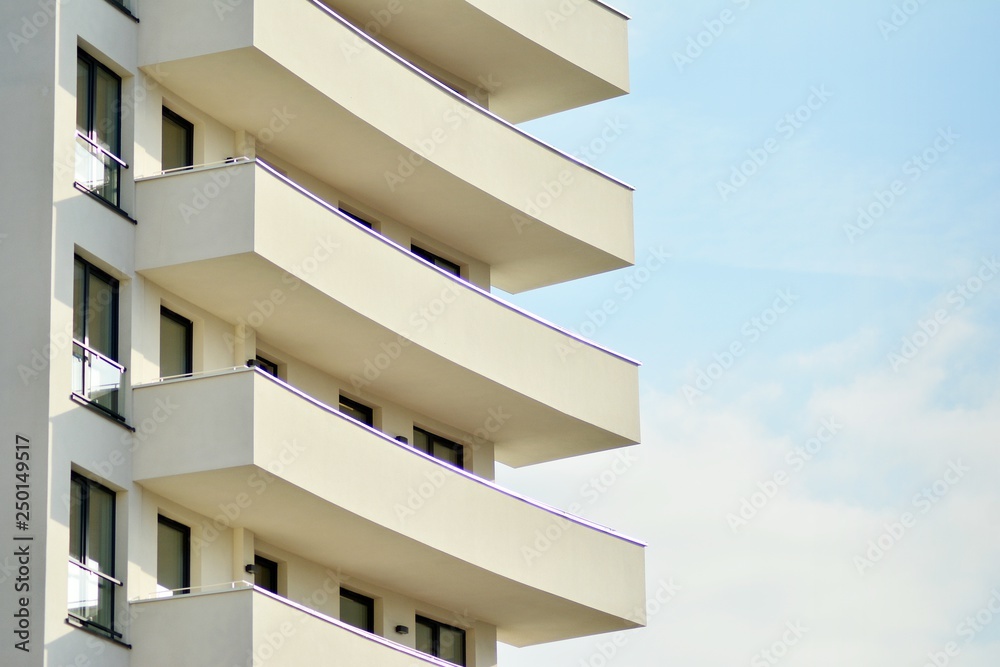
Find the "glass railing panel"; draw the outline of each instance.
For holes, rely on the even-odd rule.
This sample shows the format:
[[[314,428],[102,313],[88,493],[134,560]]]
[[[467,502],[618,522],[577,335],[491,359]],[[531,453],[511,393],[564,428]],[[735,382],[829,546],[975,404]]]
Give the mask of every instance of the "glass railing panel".
[[[120,205],[120,192],[121,168],[126,165],[118,158],[103,148],[78,133],[77,137],[75,171],[75,177],[76,183],[88,191],[102,198],[116,207]]]
[[[70,558],[68,566],[68,611],[71,616],[87,625],[115,636],[121,636],[114,629],[114,601],[116,581],[93,570]]]
[[[73,368],[72,389],[73,393],[120,418],[120,391],[125,368],[113,360],[78,341],[73,342]]]

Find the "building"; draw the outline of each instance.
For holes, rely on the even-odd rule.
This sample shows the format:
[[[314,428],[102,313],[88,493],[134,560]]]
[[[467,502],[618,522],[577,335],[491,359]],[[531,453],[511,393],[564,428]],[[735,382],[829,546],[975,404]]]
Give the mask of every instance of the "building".
[[[596,0],[191,0],[7,0],[0,7],[0,118],[7,129],[0,225],[3,321],[0,514],[0,664],[49,666],[496,665],[497,641],[522,646],[638,627],[644,605],[644,545],[607,529],[504,490],[493,482],[495,461],[518,467],[635,444],[639,440],[637,364],[524,312],[491,294],[492,287],[515,293],[624,267],[633,261],[631,188],[532,137],[512,124],[610,98],[628,90],[626,17]]]

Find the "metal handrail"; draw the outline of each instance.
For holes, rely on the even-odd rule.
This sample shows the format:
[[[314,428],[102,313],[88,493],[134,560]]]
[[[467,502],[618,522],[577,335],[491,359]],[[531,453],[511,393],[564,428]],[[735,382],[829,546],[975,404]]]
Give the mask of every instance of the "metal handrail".
[[[287,185],[368,234],[372,237],[395,249],[408,257],[421,262],[455,283],[484,297],[505,308],[528,318],[546,327],[569,337],[582,344],[615,357],[636,366],[641,366],[640,362],[592,341],[506,301],[487,291],[419,257],[387,237],[367,227],[278,171],[261,158],[256,158],[253,162]]]
[[[71,556],[68,559],[70,564],[74,565],[111,583],[118,586],[123,586],[123,582],[94,568],[79,561]]]
[[[89,353],[96,356],[108,364],[116,368],[120,373],[124,374],[127,371],[126,367],[114,360],[74,338],[73,340],[73,344],[80,347]]]
[[[599,5],[612,12],[627,20],[631,20],[632,16],[606,2],[603,0],[592,0],[595,4]]]
[[[141,598],[130,600],[128,604],[147,604],[170,600],[183,604],[201,596],[248,592],[259,594],[328,624],[349,632],[365,639],[439,667],[455,667],[454,664],[422,652],[414,648],[400,644],[380,635],[362,630],[339,619],[335,618],[246,581],[234,581],[229,583],[203,587],[199,590],[182,596],[167,596],[163,594],[155,594]]]
[[[184,166],[166,170],[162,170],[159,174],[139,179],[135,181],[147,180],[161,176],[166,176],[182,172],[194,172],[221,167],[241,164],[254,161],[254,159],[246,156],[237,156],[218,161],[196,165]]]
[[[112,153],[95,142],[85,135],[77,131],[76,136],[103,154],[110,158],[121,166],[127,169],[129,168],[128,164],[116,155]]]
[[[318,8],[352,31],[360,38],[456,99],[536,144],[566,159],[587,170],[630,190],[635,191],[635,187],[534,136],[466,97],[399,55],[372,37],[364,30],[356,26],[338,14],[320,0],[307,0]]]
[[[164,384],[188,381],[248,372],[254,372],[320,409],[365,430],[384,441],[404,450],[409,454],[420,457],[464,478],[489,488],[501,494],[575,523],[641,547],[648,547],[646,542],[625,535],[615,530],[566,511],[530,498],[436,458],[399,441],[378,429],[361,422],[278,378],[255,366],[222,369],[195,374],[185,377],[175,376],[175,379],[157,381],[134,386],[133,391]]]

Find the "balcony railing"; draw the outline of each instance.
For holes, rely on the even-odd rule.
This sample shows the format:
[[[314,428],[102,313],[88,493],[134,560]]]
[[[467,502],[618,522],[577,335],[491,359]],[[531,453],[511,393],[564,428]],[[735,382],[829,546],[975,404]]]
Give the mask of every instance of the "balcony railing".
[[[345,663],[399,667],[456,667],[453,663],[434,657],[376,634],[367,632],[338,619],[244,581],[193,588],[184,596],[157,594],[131,600],[133,660],[153,666],[187,664],[161,651],[175,642],[198,646],[203,664],[234,665],[233,657],[251,654],[253,663],[264,662],[280,667],[285,665],[322,664],[316,659],[336,655],[348,656]],[[216,621],[207,625],[203,619],[210,614]],[[280,652],[273,630],[279,630]],[[268,619],[272,626],[258,619]]]
[[[121,169],[129,166],[117,156],[79,132],[76,133],[77,140],[75,170],[75,181],[83,189],[103,199],[116,207],[120,206],[120,195]]]
[[[127,370],[124,366],[79,341],[73,340],[73,367],[72,392],[74,396],[102,410],[120,421],[124,421],[124,417],[120,414],[120,390],[122,383],[122,377]]]
[[[70,557],[68,565],[68,608],[70,617],[81,624],[116,638],[122,637],[121,633],[114,631],[114,601],[116,593],[115,587],[122,587],[122,582]]]

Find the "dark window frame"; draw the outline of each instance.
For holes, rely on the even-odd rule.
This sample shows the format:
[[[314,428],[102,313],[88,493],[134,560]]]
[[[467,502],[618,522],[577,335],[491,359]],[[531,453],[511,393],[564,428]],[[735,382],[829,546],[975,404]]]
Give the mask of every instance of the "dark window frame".
[[[440,458],[434,455],[433,450],[434,444],[438,444],[458,453],[458,467],[464,470],[466,462],[465,451],[465,447],[459,443],[417,426],[414,426],[414,433],[413,444],[414,448],[446,464],[453,465],[451,462]],[[418,442],[417,433],[425,434],[428,447],[427,449],[418,446]]]
[[[259,354],[256,354],[254,359],[248,361],[248,366],[260,368],[264,372],[273,377],[280,379],[279,372],[279,364],[268,359]]]
[[[120,365],[119,358],[120,336],[120,281],[80,255],[74,254],[74,293],[76,289],[76,264],[82,265],[84,272],[82,287],[82,333],[76,330],[77,315],[75,311],[76,304],[74,294],[73,337],[89,349],[95,350],[101,355]],[[94,317],[90,311],[90,283],[91,275],[107,283],[111,290],[112,296],[110,307],[112,320],[110,350],[104,351],[91,344],[89,323]],[[96,400],[92,400],[84,393],[73,392],[73,396],[84,402],[88,406],[92,407],[119,422],[124,423],[126,417],[121,413],[122,403],[122,389],[120,385],[114,397],[114,409],[102,404]],[[78,346],[74,345],[73,350],[75,355]],[[91,354],[81,349],[81,354]],[[82,334],[77,338],[78,333]]]
[[[182,580],[182,586],[179,592],[183,594],[189,593],[191,588],[191,527],[164,516],[158,513],[157,523],[164,525],[181,533],[183,537]]]
[[[433,252],[419,246],[411,243],[411,252],[418,257],[442,270],[443,270],[459,278],[463,278],[462,274],[461,265],[457,263],[440,256]]]
[[[432,651],[429,655],[440,658],[440,641],[441,629],[445,628],[460,634],[462,638],[462,652],[463,658],[461,663],[451,663],[457,664],[461,667],[465,667],[468,661],[467,638],[467,634],[465,629],[454,626],[417,614],[415,620],[417,625],[424,625],[431,628],[432,636]]]
[[[338,408],[341,413],[353,418],[358,421],[365,424],[370,427],[374,428],[374,423],[375,409],[371,406],[365,404],[350,398],[340,393],[339,398],[339,406]],[[351,412],[346,412],[341,408],[346,407],[355,412],[361,413],[365,415],[366,419],[360,419]]]
[[[338,207],[339,212],[353,221],[373,231],[377,231],[375,228],[375,223],[364,218],[341,207]]]
[[[81,502],[80,522],[77,528],[79,539],[79,545],[70,544],[70,562],[89,571],[95,571],[83,562],[72,556],[74,549],[85,558],[90,546],[90,490],[95,488],[110,495],[112,500],[109,532],[111,547],[110,552],[111,562],[109,568],[110,572],[101,569],[96,571],[111,578],[113,586],[121,586],[115,575],[117,567],[117,508],[118,494],[112,489],[76,471],[71,471],[71,494],[73,483],[81,484],[80,504]],[[114,629],[117,590],[113,587],[108,597],[109,613],[112,623],[111,628],[89,620],[68,611],[69,619],[85,628],[112,639],[120,639],[124,636]],[[73,536],[71,527],[69,536]],[[74,518],[71,511],[70,520]]]
[[[193,372],[193,322],[189,319],[161,305],[160,310],[160,315],[169,319],[185,328],[185,340],[186,352],[184,376],[190,376]],[[160,360],[161,373],[162,378],[162,357]]]
[[[124,14],[132,19],[137,23],[139,23],[139,18],[134,13],[132,9],[129,5],[131,4],[131,0],[105,0],[111,5]]]
[[[88,140],[98,144],[96,111],[97,99],[97,75],[99,70],[111,76],[117,83],[117,100],[113,106],[114,136],[114,146],[106,150],[124,163],[122,152],[122,78],[115,72],[81,47],[77,49],[77,62],[83,61],[87,66],[87,101],[85,134]],[[113,199],[109,199],[101,194],[88,188],[84,184],[76,183],[79,188],[107,203],[117,210],[121,212],[122,166],[115,163],[116,178],[117,180]],[[77,98],[78,114],[81,100]]]
[[[341,586],[340,591],[340,597],[348,599],[365,607],[368,612],[368,622],[366,627],[360,629],[370,633],[374,633],[375,617],[375,599],[345,588]]]
[[[280,566],[278,562],[256,553],[254,559],[254,567],[255,585],[276,595],[279,595],[278,590]],[[273,573],[273,588],[269,588],[256,582],[259,575],[259,568],[265,569]]]
[[[101,280],[108,283],[112,290],[113,298],[110,305],[113,319],[111,350],[107,352],[97,350],[115,362],[119,361],[118,357],[120,341],[120,313],[119,309],[120,293],[120,281],[79,255],[74,255],[74,265],[78,262],[82,264],[87,274],[83,284],[83,305],[84,309],[83,318],[84,329],[82,343],[93,348],[89,339],[88,322],[93,318],[89,315],[90,287],[89,278],[92,274]],[[74,336],[78,332],[74,331]]]
[[[192,169],[194,165],[194,124],[167,107],[163,105],[162,110],[162,120],[169,120],[182,128],[186,132],[185,151],[186,153],[185,164],[180,166],[170,168],[174,170]],[[163,167],[162,162],[162,153],[163,149],[162,140],[162,130],[161,132],[161,168]]]

